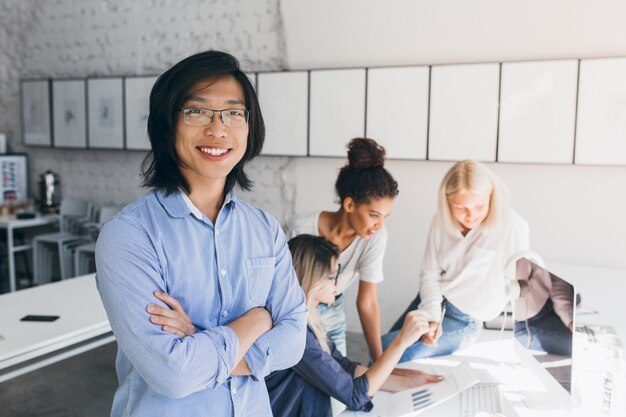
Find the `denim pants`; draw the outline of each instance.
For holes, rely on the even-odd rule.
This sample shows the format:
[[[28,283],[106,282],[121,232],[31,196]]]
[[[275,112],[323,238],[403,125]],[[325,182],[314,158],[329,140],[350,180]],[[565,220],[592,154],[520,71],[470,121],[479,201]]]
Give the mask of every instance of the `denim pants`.
[[[572,333],[554,311],[552,300],[548,299],[538,314],[527,320],[515,323],[515,336],[522,345],[533,350],[542,351],[548,353],[570,356],[572,355]]]
[[[345,299],[344,295],[340,295],[333,304],[323,304],[317,305],[321,316],[322,322],[330,339],[335,343],[337,350],[345,356],[347,355],[346,332]]]
[[[469,345],[478,339],[482,326],[482,322],[475,320],[461,311],[444,298],[443,305],[446,305],[446,312],[441,324],[443,332],[441,337],[438,339],[437,346],[429,346],[424,344],[421,339],[405,350],[400,360],[402,362],[427,357],[445,355],[452,353]],[[382,341],[383,349],[387,348],[391,342],[399,332],[404,322],[406,315],[417,308],[420,303],[419,293],[418,295],[409,306],[392,327],[389,333],[382,336]]]

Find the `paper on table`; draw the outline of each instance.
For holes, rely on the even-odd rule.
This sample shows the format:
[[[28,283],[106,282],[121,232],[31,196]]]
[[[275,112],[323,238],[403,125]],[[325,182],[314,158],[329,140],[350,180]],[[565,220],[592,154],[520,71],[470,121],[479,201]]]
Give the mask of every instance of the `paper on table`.
[[[441,383],[429,384],[417,388],[399,392],[390,396],[388,403],[388,412],[390,416],[397,417],[407,416],[409,415],[414,416],[443,402],[459,394],[473,385],[480,381],[480,374],[470,367],[468,362],[463,362],[455,368]]]

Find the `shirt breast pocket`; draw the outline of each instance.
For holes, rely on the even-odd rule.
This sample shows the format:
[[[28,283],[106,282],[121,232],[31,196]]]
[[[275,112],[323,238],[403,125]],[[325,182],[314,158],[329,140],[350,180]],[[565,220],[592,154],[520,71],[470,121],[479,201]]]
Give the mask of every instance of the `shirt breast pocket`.
[[[249,297],[252,301],[260,306],[265,305],[273,279],[275,263],[275,257],[267,257],[263,258],[256,258],[246,259],[246,278],[248,287]]]

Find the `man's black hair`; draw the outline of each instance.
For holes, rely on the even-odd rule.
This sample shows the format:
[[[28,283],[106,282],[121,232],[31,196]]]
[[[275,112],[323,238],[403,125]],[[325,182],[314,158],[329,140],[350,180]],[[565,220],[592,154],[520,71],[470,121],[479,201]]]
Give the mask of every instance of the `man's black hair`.
[[[227,194],[236,184],[245,190],[250,190],[253,184],[244,171],[245,164],[260,153],[264,142],[265,128],[257,96],[250,81],[240,68],[238,60],[230,54],[219,51],[205,51],[188,57],[176,64],[159,77],[153,87],[150,96],[150,110],[148,118],[148,131],[151,147],[142,164],[143,185],[164,191],[168,195],[182,188],[187,194],[191,192],[189,184],[181,172],[182,162],[176,152],[176,132],[180,109],[189,98],[193,88],[198,82],[215,80],[223,77],[232,76],[237,80],[243,89],[246,107],[249,112],[247,146],[244,155],[227,176],[224,193]]]

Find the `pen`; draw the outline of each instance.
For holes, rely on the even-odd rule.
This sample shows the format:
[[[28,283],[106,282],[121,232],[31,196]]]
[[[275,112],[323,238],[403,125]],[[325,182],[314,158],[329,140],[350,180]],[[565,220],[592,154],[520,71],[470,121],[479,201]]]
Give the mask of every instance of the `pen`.
[[[441,327],[446,311],[446,306],[445,303],[442,307],[442,312],[439,320],[437,326],[434,337],[435,337],[435,341],[434,346],[438,345],[437,344],[437,340],[436,342],[437,335]]]

